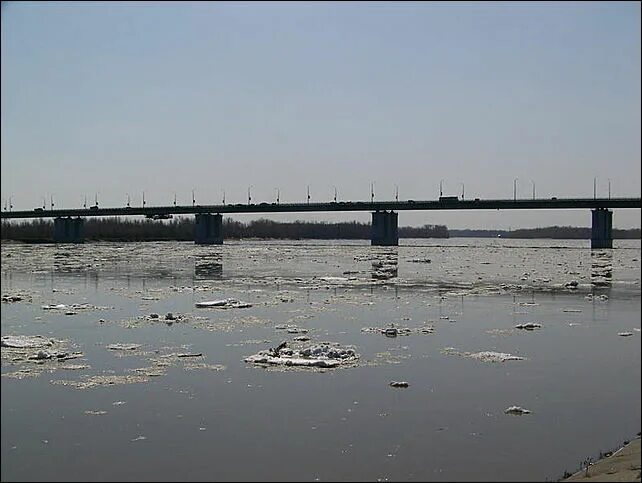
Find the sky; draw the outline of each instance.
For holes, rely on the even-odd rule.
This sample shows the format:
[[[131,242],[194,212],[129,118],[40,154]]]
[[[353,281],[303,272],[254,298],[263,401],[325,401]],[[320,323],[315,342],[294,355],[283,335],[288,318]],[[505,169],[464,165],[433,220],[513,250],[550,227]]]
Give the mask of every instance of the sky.
[[[14,210],[33,208],[53,199],[57,208],[79,208],[97,198],[102,207],[141,204],[143,190],[147,206],[191,202],[193,189],[198,204],[231,203],[246,203],[249,189],[253,202],[274,202],[278,189],[281,202],[304,202],[309,185],[311,201],[332,201],[336,187],[339,201],[369,200],[372,182],[376,200],[408,199],[431,200],[442,194],[477,198],[512,198],[515,185],[518,198],[543,197],[592,197],[595,179],[598,196],[624,196],[641,196],[641,8],[639,2],[416,2],[176,2],[1,2],[1,181],[2,207],[10,198]],[[401,212],[399,225],[445,224],[450,228],[502,229],[557,225],[590,226],[590,210]],[[369,213],[268,215],[274,220],[369,220]],[[640,227],[640,209],[615,210],[613,223],[616,228]],[[257,216],[235,215],[241,222]]]

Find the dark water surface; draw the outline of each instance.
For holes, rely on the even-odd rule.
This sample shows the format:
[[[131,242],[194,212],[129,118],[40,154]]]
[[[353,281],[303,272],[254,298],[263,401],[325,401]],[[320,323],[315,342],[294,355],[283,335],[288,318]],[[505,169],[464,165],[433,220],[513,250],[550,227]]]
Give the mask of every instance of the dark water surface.
[[[2,304],[2,335],[40,335],[64,341],[68,350],[82,352],[82,358],[41,364],[17,358],[11,350],[2,347],[1,480],[195,480],[326,481],[335,480],[496,481],[557,479],[600,450],[612,449],[640,431],[640,241],[616,241],[614,250],[590,251],[587,241],[454,239],[446,240],[403,240],[400,248],[369,247],[365,241],[231,241],[222,246],[196,246],[190,243],[88,243],[76,246],[2,244],[2,295],[19,294],[23,300]],[[328,341],[352,346],[361,355],[358,364],[334,369],[277,369],[247,364],[243,358],[298,336],[281,329],[285,323],[307,329],[312,342]],[[434,330],[391,338],[361,329],[391,325]],[[196,308],[194,303],[232,297],[252,304],[251,308]],[[525,359],[490,363],[466,356],[483,351],[505,352]],[[77,388],[74,383],[91,381],[92,376],[137,376],[128,382]],[[503,412],[513,404],[532,411],[520,417]],[[108,344],[139,343],[137,350],[109,350]],[[89,304],[67,310],[44,310],[42,305]],[[542,324],[541,330],[523,331],[514,325],[531,322]],[[390,388],[390,381],[408,381],[409,388]],[[199,357],[177,358],[176,353],[203,354]],[[169,311],[180,320],[164,320]]]

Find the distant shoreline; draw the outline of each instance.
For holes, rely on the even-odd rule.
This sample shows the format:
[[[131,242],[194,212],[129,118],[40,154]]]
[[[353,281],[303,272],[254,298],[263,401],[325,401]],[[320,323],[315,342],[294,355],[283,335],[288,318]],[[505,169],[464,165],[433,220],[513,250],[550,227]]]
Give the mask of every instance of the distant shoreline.
[[[223,221],[222,231],[225,239],[246,239],[250,238],[265,239],[300,240],[304,239],[367,240],[371,238],[371,223],[354,222],[338,222],[334,223],[297,221],[293,222],[277,222],[266,218],[243,223],[226,217]],[[195,219],[181,217],[163,221],[145,219],[137,220],[115,218],[86,219],[83,229],[84,240],[125,242],[130,241],[194,241]],[[433,225],[427,224],[420,227],[401,226],[397,229],[399,238],[443,239],[454,238],[484,238],[590,240],[592,229],[585,227],[555,226],[509,230],[463,229],[449,229],[444,225]],[[20,241],[27,243],[53,243],[53,221],[37,219],[20,222],[2,221],[0,232],[0,239]],[[641,239],[641,228],[612,229],[613,239]]]

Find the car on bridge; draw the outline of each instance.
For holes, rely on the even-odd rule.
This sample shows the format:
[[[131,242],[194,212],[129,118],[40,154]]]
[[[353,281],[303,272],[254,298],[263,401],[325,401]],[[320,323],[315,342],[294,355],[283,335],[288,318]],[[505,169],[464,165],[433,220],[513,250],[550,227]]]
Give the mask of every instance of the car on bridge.
[[[34,209],[34,212],[43,212],[44,210],[44,208],[40,207],[38,207]]]
[[[439,202],[455,202],[459,201],[458,197],[456,196],[440,196],[439,198]]]

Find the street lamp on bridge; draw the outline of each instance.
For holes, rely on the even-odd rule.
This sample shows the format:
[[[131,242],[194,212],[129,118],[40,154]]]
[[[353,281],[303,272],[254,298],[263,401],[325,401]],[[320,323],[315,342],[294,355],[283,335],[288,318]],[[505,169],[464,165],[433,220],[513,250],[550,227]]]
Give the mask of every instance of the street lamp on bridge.
[[[443,181],[445,180],[441,179],[440,181],[439,188],[439,196],[441,197],[443,194]]]
[[[514,202],[516,199],[516,194],[517,182],[518,178],[515,178],[514,181]]]
[[[532,179],[531,181],[532,187],[532,199],[534,200],[536,198],[535,193],[535,183]]]
[[[334,199],[333,199],[336,204],[337,201],[337,190],[336,186],[333,186],[334,190]]]

